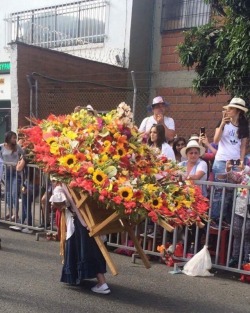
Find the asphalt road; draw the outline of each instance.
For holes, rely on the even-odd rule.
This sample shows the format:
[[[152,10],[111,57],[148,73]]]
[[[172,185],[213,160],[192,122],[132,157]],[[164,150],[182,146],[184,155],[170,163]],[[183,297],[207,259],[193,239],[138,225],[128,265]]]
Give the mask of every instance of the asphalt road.
[[[103,295],[93,294],[89,289],[95,285],[95,280],[87,280],[79,287],[72,287],[59,282],[61,269],[61,262],[59,254],[59,243],[41,238],[36,242],[35,236],[12,231],[0,225],[0,237],[2,241],[2,248],[0,252],[0,313],[14,312],[23,313],[60,313],[76,313],[80,312],[91,313],[117,312],[122,313],[175,312],[179,313],[184,312],[194,313],[198,312],[207,313],[215,312],[239,313],[250,312],[250,285],[241,282],[232,274],[216,273],[214,277],[205,278],[199,277],[189,277],[183,274],[173,275],[169,273],[169,268],[157,262],[152,263],[152,267],[148,270],[144,268],[140,260],[136,260],[136,264],[132,263],[129,257],[113,254],[112,256],[119,269],[119,275],[114,277],[108,272],[106,277],[112,292],[110,295]]]

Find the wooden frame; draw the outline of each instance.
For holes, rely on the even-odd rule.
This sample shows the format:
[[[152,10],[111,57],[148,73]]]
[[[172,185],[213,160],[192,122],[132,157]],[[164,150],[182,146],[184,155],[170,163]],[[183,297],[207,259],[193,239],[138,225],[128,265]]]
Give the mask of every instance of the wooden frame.
[[[106,234],[115,233],[126,231],[129,235],[134,244],[136,249],[146,268],[151,268],[150,264],[138,240],[135,235],[133,230],[127,219],[120,217],[118,213],[110,209],[106,209],[103,207],[97,208],[99,204],[90,199],[86,193],[79,192],[72,189],[68,188],[71,195],[75,203],[76,207],[79,211],[85,222],[89,230],[89,235],[94,237],[95,240],[103,255],[110,270],[113,275],[117,275],[118,271],[116,266],[112,260],[108,251],[100,237],[100,235]]]

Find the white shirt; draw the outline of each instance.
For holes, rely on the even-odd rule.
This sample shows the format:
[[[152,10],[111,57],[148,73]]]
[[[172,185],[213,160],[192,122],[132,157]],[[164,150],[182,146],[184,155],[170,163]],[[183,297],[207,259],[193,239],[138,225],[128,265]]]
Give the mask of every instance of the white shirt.
[[[73,214],[68,210],[70,209],[66,209],[65,212],[66,228],[67,228],[66,239],[67,240],[74,234],[75,230],[74,222],[73,218]]]
[[[186,174],[191,175],[195,175],[196,173],[196,172],[200,171],[204,172],[204,175],[198,180],[201,181],[207,181],[207,175],[208,167],[206,162],[200,159],[198,159],[197,163],[195,165],[189,173]],[[203,196],[207,197],[207,189],[206,185],[202,185],[201,187]],[[187,167],[187,162],[189,161],[183,161],[179,163],[180,166]]]
[[[157,122],[154,117],[155,116],[149,116],[151,117],[146,117],[142,122],[139,128],[139,131],[143,133],[144,132],[149,132],[151,128],[154,124],[157,124]],[[164,116],[164,123],[166,127],[170,129],[175,130],[175,124],[173,119],[169,117]]]
[[[225,124],[220,141],[219,140],[218,148],[217,152],[215,156],[215,160],[219,161],[223,161],[232,160],[230,159],[236,160],[240,159],[240,155],[241,139],[238,138],[238,127],[234,126],[232,123],[227,123],[229,124]]]
[[[160,156],[164,156],[171,160],[176,161],[175,155],[173,150],[171,146],[167,143],[163,143],[162,146],[161,152]]]

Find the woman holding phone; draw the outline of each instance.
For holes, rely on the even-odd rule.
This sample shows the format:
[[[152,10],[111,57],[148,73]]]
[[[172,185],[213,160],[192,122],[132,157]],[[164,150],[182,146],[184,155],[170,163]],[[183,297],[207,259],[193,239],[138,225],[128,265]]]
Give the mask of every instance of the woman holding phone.
[[[220,181],[220,175],[225,173],[226,165],[227,160],[240,160],[240,168],[243,164],[246,151],[246,145],[249,134],[248,122],[245,114],[248,110],[245,102],[243,99],[235,97],[231,100],[229,104],[223,107],[224,111],[223,112],[223,117],[217,126],[215,132],[214,139],[214,143],[218,144],[218,148],[213,165],[212,171],[214,172],[215,181]],[[216,220],[220,218],[220,201],[214,201],[212,208],[212,218]],[[228,223],[231,215],[231,211],[227,218]],[[221,192],[219,197],[218,195],[217,200],[221,199]],[[229,202],[231,200],[225,199]],[[226,207],[224,211],[226,214]]]

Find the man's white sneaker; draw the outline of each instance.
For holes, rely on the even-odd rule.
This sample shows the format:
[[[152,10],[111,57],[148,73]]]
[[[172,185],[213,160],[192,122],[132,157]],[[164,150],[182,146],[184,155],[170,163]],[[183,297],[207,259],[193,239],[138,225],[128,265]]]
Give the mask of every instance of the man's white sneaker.
[[[21,231],[23,233],[30,234],[34,233],[32,232],[34,231],[28,228],[23,228]]]
[[[109,294],[111,292],[107,284],[105,283],[100,286],[98,284],[90,289],[92,290],[92,291],[96,293],[103,294]]]

